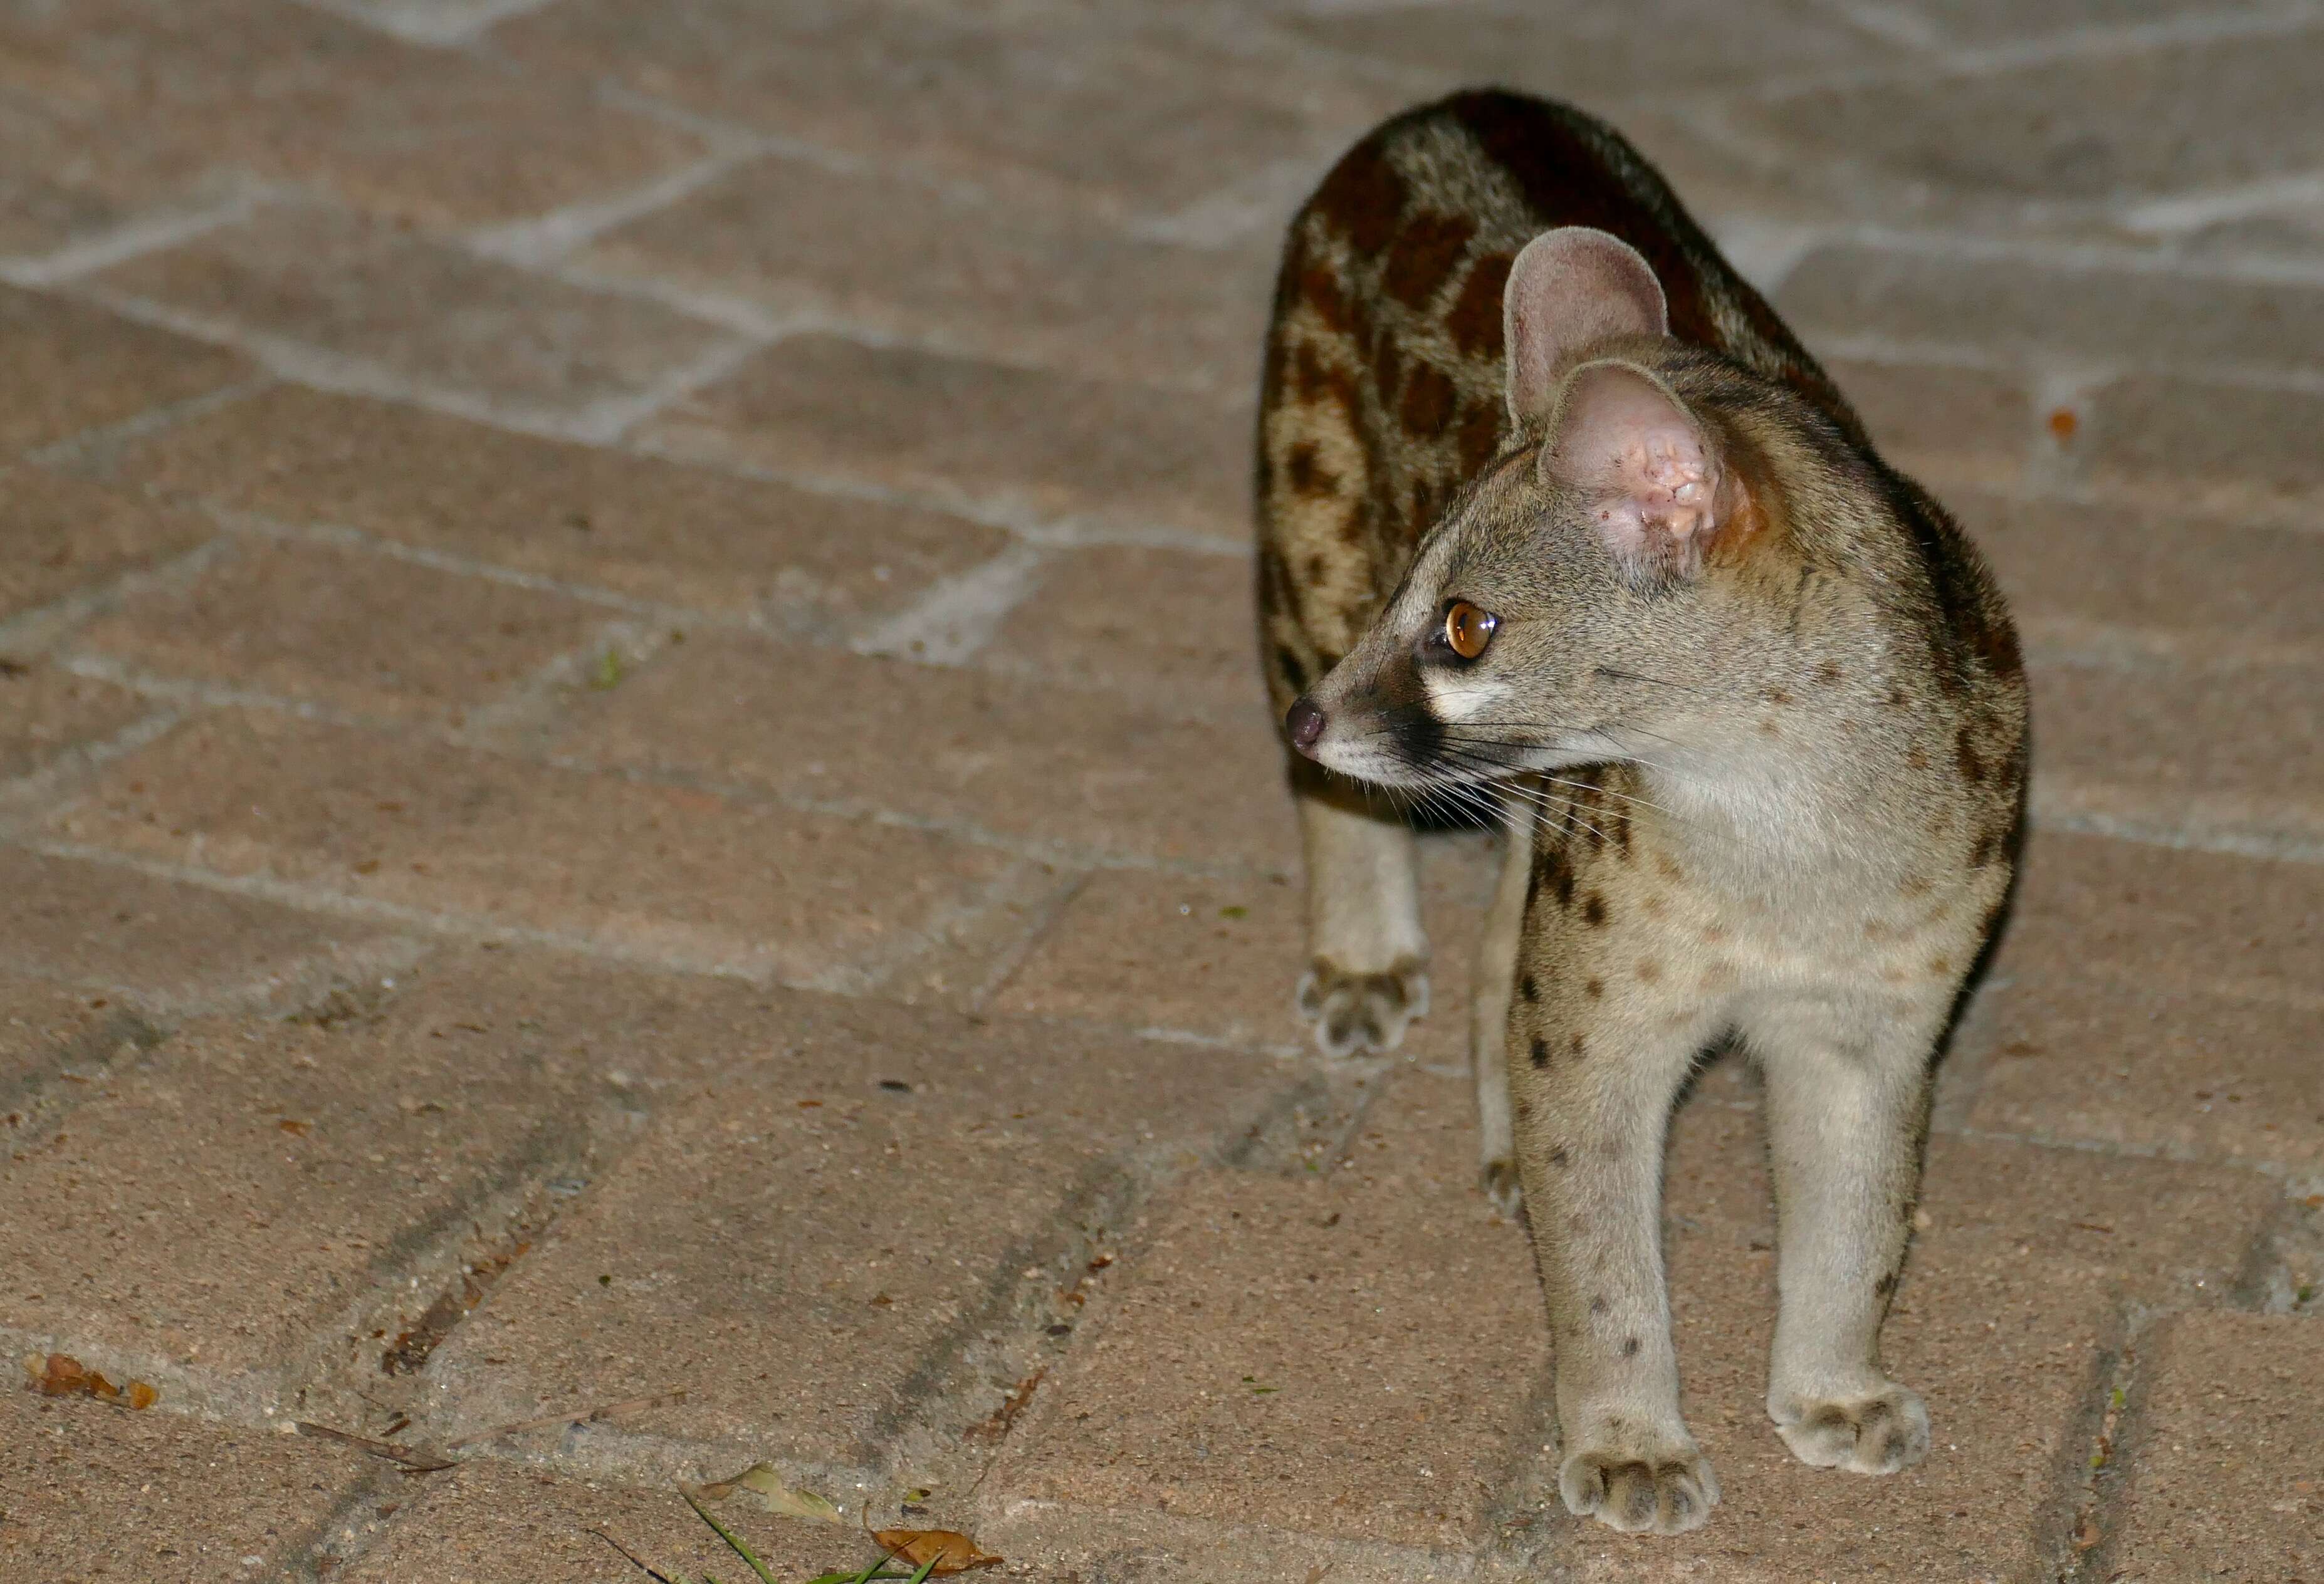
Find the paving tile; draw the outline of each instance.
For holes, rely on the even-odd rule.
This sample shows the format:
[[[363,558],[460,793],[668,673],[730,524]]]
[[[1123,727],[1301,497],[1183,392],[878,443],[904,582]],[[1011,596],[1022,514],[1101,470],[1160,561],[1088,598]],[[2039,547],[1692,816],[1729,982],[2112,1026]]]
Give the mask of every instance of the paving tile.
[[[1493,1215],[1474,1188],[1473,1100],[1466,1081],[1405,1072],[1367,1114],[1348,1165],[1305,1180],[1204,1174],[1156,1207],[1135,1257],[1093,1311],[1093,1325],[989,1478],[990,1505],[1047,1501],[1108,1512],[1150,1513],[1418,1545],[1473,1542],[1504,1493],[1547,1376],[1547,1336],[1523,1233]]]
[[[429,1371],[458,1425],[472,1428],[678,1384],[690,1390],[686,1404],[655,1411],[657,1428],[711,1455],[855,1469],[889,1461],[913,1484],[946,1484],[954,1439],[1003,1406],[1004,1393],[1056,1351],[1042,1329],[1071,1322],[1088,1260],[1109,1250],[1131,1182],[1126,1155],[1195,1160],[1249,1118],[1282,1077],[1247,1055],[854,1002],[789,1002],[777,1056],[762,1070],[704,1086],[655,1126],[435,1356]],[[632,1447],[629,1466],[661,1468],[670,1455]]]
[[[2083,452],[2089,482],[2105,494],[2146,506],[2166,502],[2173,510],[2197,510],[2236,520],[2310,525],[2324,494],[2324,458],[2312,440],[2324,422],[2324,395],[2139,375],[2119,379],[2093,393],[2094,424]]]
[[[2130,355],[2140,364],[2227,364],[2282,371],[2303,367],[2307,350],[2324,338],[2324,291],[2311,286],[2191,276],[2152,270],[2046,265],[2020,259],[1947,258],[1903,250],[1842,243],[1813,251],[1785,278],[1775,306],[1803,336],[1877,336],[1912,344],[1998,347],[2014,358],[2109,364]]]
[[[634,402],[728,342],[724,331],[657,304],[553,281],[438,244],[406,228],[312,206],[273,208],[245,223],[109,269],[99,279],[115,290],[244,330],[310,345],[428,384],[459,388],[530,412],[585,419],[595,407]]]
[[[480,52],[425,49],[310,7],[287,12],[260,0],[214,0],[196,9],[135,0],[110,0],[65,15],[21,10],[1,32],[21,66],[16,81],[78,122],[135,126],[138,143],[199,149],[209,161],[244,167],[269,179],[327,184],[355,201],[399,216],[449,225],[528,215],[638,183],[702,153],[702,140],[661,122],[605,104],[583,83],[524,72]]]
[[[170,148],[155,140],[137,136],[89,104],[12,96],[0,103],[0,255],[31,258],[95,240],[149,215],[182,211],[226,199],[231,178],[209,169],[198,150]]]
[[[128,1580],[165,1578],[186,1584],[234,1584],[300,1566],[339,1497],[359,1478],[354,1459],[298,1437],[203,1423],[157,1408],[140,1413],[86,1402],[45,1400],[17,1389],[14,1379],[0,1395],[0,1569],[21,1579]]]
[[[0,967],[0,1149],[14,1140],[16,1130],[29,1125],[28,1104],[46,1078],[78,1056],[107,1057],[128,1036],[128,1028],[107,998],[42,979],[27,977]]]
[[[2231,186],[2315,167],[2324,156],[2324,123],[2307,112],[2324,34],[2284,30],[2248,36],[2184,40],[2030,60],[1995,69],[1895,78],[1800,90],[1738,114],[1755,129],[1787,141],[1804,161],[1837,161],[1862,173],[1868,201],[1908,210],[1956,205],[2007,213],[2028,202],[2096,203]]]
[[[2324,1105],[2318,1099],[2316,1078],[2324,1053],[2316,1008],[2268,999],[2214,995],[2181,987],[2153,988],[2128,975],[2089,974],[2070,941],[2047,941],[2017,952],[2007,982],[1987,990],[1978,1017],[1990,1045],[1968,1121],[1976,1129],[2203,1158],[2324,1172]]]
[[[2324,949],[2324,868],[2190,851],[2038,829],[2029,838],[2014,906],[1994,966],[1996,975],[2012,974],[2020,952],[2033,963],[2070,942],[2072,960],[2095,970],[2163,989],[2198,990],[2313,1003],[2317,999],[2314,967]]]
[[[474,953],[352,990],[328,1014],[299,1021],[213,1018],[187,1023],[148,1059],[102,1074],[55,1130],[20,1143],[0,1169],[12,1213],[0,1226],[0,1325],[189,1377],[250,1412],[297,1377],[330,1366],[376,1378],[387,1339],[417,1323],[449,1275],[429,1263],[441,1244],[489,1251],[510,1204],[544,1179],[587,1171],[598,1112],[651,1106],[660,1087],[733,1067],[767,1036],[749,987],[663,980],[510,953]]]
[[[997,994],[994,1009],[1130,1027],[1158,1027],[1247,1045],[1304,1045],[1308,1036],[1292,1009],[1293,989],[1306,962],[1303,889],[1297,873],[1222,880],[1125,870],[1092,873]],[[1453,1064],[1467,1060],[1468,991],[1482,915],[1493,884],[1494,855],[1481,841],[1426,843],[1423,865],[1423,907],[1432,940],[1431,1011],[1407,1033],[1406,1054]]]
[[[493,30],[493,43],[516,57],[576,73],[609,74],[636,90],[681,102],[693,110],[816,143],[903,159],[980,180],[1005,180],[1037,190],[1072,192],[1114,209],[1173,209],[1273,156],[1316,157],[1393,106],[1382,94],[1349,94],[1331,77],[1308,70],[1294,51],[1257,50],[1252,36],[1217,43],[1121,8],[1060,8],[1018,15],[876,0],[772,8],[730,0],[641,15],[613,0],[584,0],[525,14]]]
[[[716,634],[682,646],[613,689],[576,701],[561,751],[603,761],[704,772],[721,780],[743,779],[794,795],[968,824],[1026,840],[1151,857],[1284,866],[1296,851],[1273,735],[1262,718],[1231,726],[1185,721],[1095,689]],[[826,705],[844,696],[850,707],[835,715]]]
[[[792,474],[844,480],[953,499],[979,498],[1036,516],[1094,520],[1133,528],[1160,527],[1242,543],[1249,533],[1248,474],[1251,428],[1247,413],[1212,399],[1002,365],[904,347],[872,347],[829,335],[788,338],[758,355],[730,377],[669,408],[641,429],[641,437],[678,452],[729,456]]]
[[[147,715],[152,707],[134,693],[48,666],[20,667],[0,663],[0,784],[34,774],[108,738]]]
[[[1985,45],[2040,39],[2072,32],[2165,23],[2214,10],[2209,0],[1900,0],[1891,10],[1915,19],[1935,36],[1966,44]]]
[[[843,169],[803,159],[768,158],[743,167],[708,189],[600,239],[583,257],[589,268],[742,295],[782,314],[852,322],[877,334],[919,337],[1014,361],[1035,360],[1102,377],[1230,390],[1239,396],[1254,380],[1274,272],[1272,236],[1225,254],[1134,237],[1073,207],[1022,201],[1009,203],[931,178],[892,170]]]
[[[2169,655],[2200,660],[2236,654],[2294,659],[2324,651],[2324,624],[2317,620],[2312,592],[2324,585],[2324,538],[2306,530],[2238,521],[2217,524],[2132,509],[2021,501],[1969,492],[1948,492],[1947,502],[1988,558],[2030,648],[2063,653]]]
[[[2072,663],[2036,659],[2032,678],[2041,736],[2034,767],[2033,806],[2036,818],[2118,822],[2128,826],[2252,843],[2259,850],[2324,852],[2324,664],[2177,666],[2167,661]]]
[[[1267,715],[1271,710],[1259,668],[1252,609],[1253,568],[1247,557],[1124,546],[1099,546],[1054,552],[1037,568],[1027,592],[979,658],[994,664],[1031,666],[1054,676],[1095,681],[1185,713],[1225,719]]]
[[[987,560],[1008,543],[1004,531],[939,513],[813,493],[650,457],[521,435],[416,409],[281,386],[232,410],[175,427],[126,453],[123,470],[165,491],[199,495],[292,521],[337,523],[407,545],[466,556],[493,565],[718,613],[810,613],[825,621],[888,614],[941,578]]]
[[[374,1510],[357,1510],[343,1519],[332,1535],[332,1553],[350,1556],[333,1576],[346,1584],[602,1584],[626,1572],[639,1577],[606,1537],[669,1579],[724,1578],[742,1570],[740,1559],[689,1509],[675,1489],[636,1490],[480,1460],[430,1478],[379,1519]],[[851,1527],[770,1516],[742,1497],[713,1509],[780,1579],[803,1579],[864,1566],[879,1550]]]
[[[2130,1579],[2291,1580],[2312,1578],[2324,1564],[2324,1410],[2319,1409],[2315,1384],[2324,1374],[2324,1327],[2298,1317],[2190,1313],[2167,1320],[2142,1341],[2118,1486],[2100,1520],[2111,1576]]]
[[[1488,81],[1566,98],[1736,87],[1760,79],[1868,63],[1892,52],[1895,46],[1809,8],[1768,4],[1726,5],[1716,0],[1653,0],[1621,14],[1527,7],[1516,4],[1446,6],[1438,3],[1315,8],[1319,14],[1294,14],[1289,24],[1296,34],[1333,49],[1361,54],[1438,79],[1443,90]]]
[[[581,648],[616,614],[608,609],[556,594],[436,569],[355,549],[246,536],[184,585],[131,597],[74,635],[73,649],[157,677],[180,679],[386,716],[432,718],[459,724],[467,710],[490,703],[561,656]]]
[[[216,530],[192,511],[140,499],[137,494],[31,466],[19,466],[0,478],[8,512],[10,553],[0,560],[0,621],[82,592],[93,592],[123,575],[154,567],[206,542]]]
[[[378,1373],[376,1339],[415,1324],[436,1294],[405,1289],[401,1268],[440,1240],[462,1238],[490,1200],[579,1152],[574,1094],[558,1092],[540,1062],[492,1048],[495,1042],[457,1033],[441,1041],[273,1022],[187,1027],[150,1061],[100,1079],[52,1133],[20,1143],[0,1170],[13,1211],[0,1231],[7,1277],[0,1291],[0,1323],[147,1372],[203,1377],[203,1389],[243,1409],[272,1401],[318,1358],[346,1358],[364,1374]]]
[[[908,945],[929,915],[965,906],[1009,866],[1001,856],[923,833],[754,805],[705,792],[542,767],[441,745],[262,714],[228,712],[195,720],[115,766],[88,799],[52,822],[57,834],[156,859],[311,887],[318,892],[460,915],[484,924],[539,929],[689,967],[803,979],[836,972],[866,953]]]
[[[0,847],[0,889],[11,905],[0,920],[0,960],[13,968],[117,998],[160,1014],[224,999],[283,1006],[364,971],[377,953],[392,948],[391,932],[361,921],[317,916],[259,899],[163,879],[112,865]]]
[[[1963,367],[1837,358],[1828,361],[1828,370],[1860,416],[1886,460],[1941,492],[1963,485],[2007,486],[2019,481],[2035,429],[2026,393],[2016,381],[1991,373]]]
[[[0,285],[0,355],[12,374],[0,396],[0,451],[12,452],[59,441],[85,429],[118,422],[150,410],[199,395],[248,376],[251,367],[235,355],[82,304]]]

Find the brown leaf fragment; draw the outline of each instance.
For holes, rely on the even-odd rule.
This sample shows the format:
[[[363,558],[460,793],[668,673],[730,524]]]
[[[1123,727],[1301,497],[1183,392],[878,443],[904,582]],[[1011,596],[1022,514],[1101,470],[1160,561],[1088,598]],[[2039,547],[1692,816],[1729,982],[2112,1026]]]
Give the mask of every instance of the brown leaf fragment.
[[[45,1396],[59,1397],[85,1392],[88,1388],[88,1372],[78,1359],[61,1353],[51,1353],[42,1359],[36,1370],[32,1359],[27,1359],[27,1368],[33,1375],[32,1386]]]
[[[874,1532],[874,1539],[898,1560],[916,1568],[928,1565],[931,1576],[942,1576],[1001,1564],[1002,1557],[982,1552],[970,1538],[954,1531],[890,1529]]]
[[[127,1406],[134,1410],[142,1411],[151,1407],[158,1399],[158,1390],[150,1384],[142,1380],[133,1379],[128,1384],[126,1389]]]

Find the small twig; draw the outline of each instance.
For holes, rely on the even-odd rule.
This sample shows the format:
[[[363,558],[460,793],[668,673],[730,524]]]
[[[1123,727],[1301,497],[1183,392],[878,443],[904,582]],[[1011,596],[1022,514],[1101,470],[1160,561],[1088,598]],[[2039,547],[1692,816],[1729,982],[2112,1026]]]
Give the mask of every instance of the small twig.
[[[437,1471],[455,1466],[455,1460],[435,1458],[410,1450],[309,1422],[294,1422],[299,1433],[333,1440],[353,1447],[368,1454],[400,1465],[411,1472]]]
[[[684,1402],[687,1393],[683,1389],[675,1389],[656,1395],[613,1403],[593,1408],[510,1423],[455,1440],[447,1445],[447,1451],[455,1451],[505,1435],[535,1429],[576,1423],[602,1422],[623,1414]]]
[[[615,1550],[634,1566],[662,1584],[678,1584],[666,1575],[644,1561],[604,1531],[593,1529],[587,1532],[595,1535]]]

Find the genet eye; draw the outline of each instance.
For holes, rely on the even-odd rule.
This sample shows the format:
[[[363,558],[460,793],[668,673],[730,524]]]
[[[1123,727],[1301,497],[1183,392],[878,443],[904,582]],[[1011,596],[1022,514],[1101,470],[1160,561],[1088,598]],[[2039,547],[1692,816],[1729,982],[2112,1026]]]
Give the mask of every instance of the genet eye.
[[[1464,601],[1454,601],[1446,610],[1443,636],[1448,647],[1462,659],[1475,659],[1488,647],[1499,625],[1497,617]]]

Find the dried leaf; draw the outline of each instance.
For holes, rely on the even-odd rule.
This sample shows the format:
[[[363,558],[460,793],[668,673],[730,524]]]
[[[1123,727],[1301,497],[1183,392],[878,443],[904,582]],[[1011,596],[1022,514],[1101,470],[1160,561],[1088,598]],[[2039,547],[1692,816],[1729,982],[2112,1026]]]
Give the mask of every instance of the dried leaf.
[[[61,1353],[36,1354],[25,1355],[22,1360],[29,1387],[51,1397],[82,1395],[142,1411],[158,1400],[158,1390],[144,1381],[134,1379],[117,1386],[99,1371],[89,1369],[75,1358]]]
[[[787,1487],[770,1465],[761,1461],[729,1479],[701,1487],[700,1495],[710,1500],[724,1500],[740,1489],[753,1494],[770,1511],[784,1515],[836,1523],[844,1522],[838,1508],[827,1499],[812,1492],[797,1491]]]
[[[43,1395],[57,1397],[85,1392],[88,1388],[88,1372],[78,1359],[61,1353],[50,1353],[34,1374],[34,1386]],[[27,1359],[28,1369],[32,1368],[32,1360]]]
[[[969,1537],[955,1532],[939,1530],[925,1531],[890,1529],[875,1532],[874,1539],[896,1559],[918,1568],[927,1566],[931,1575],[941,1576],[1001,1563],[1002,1557],[982,1552]]]

